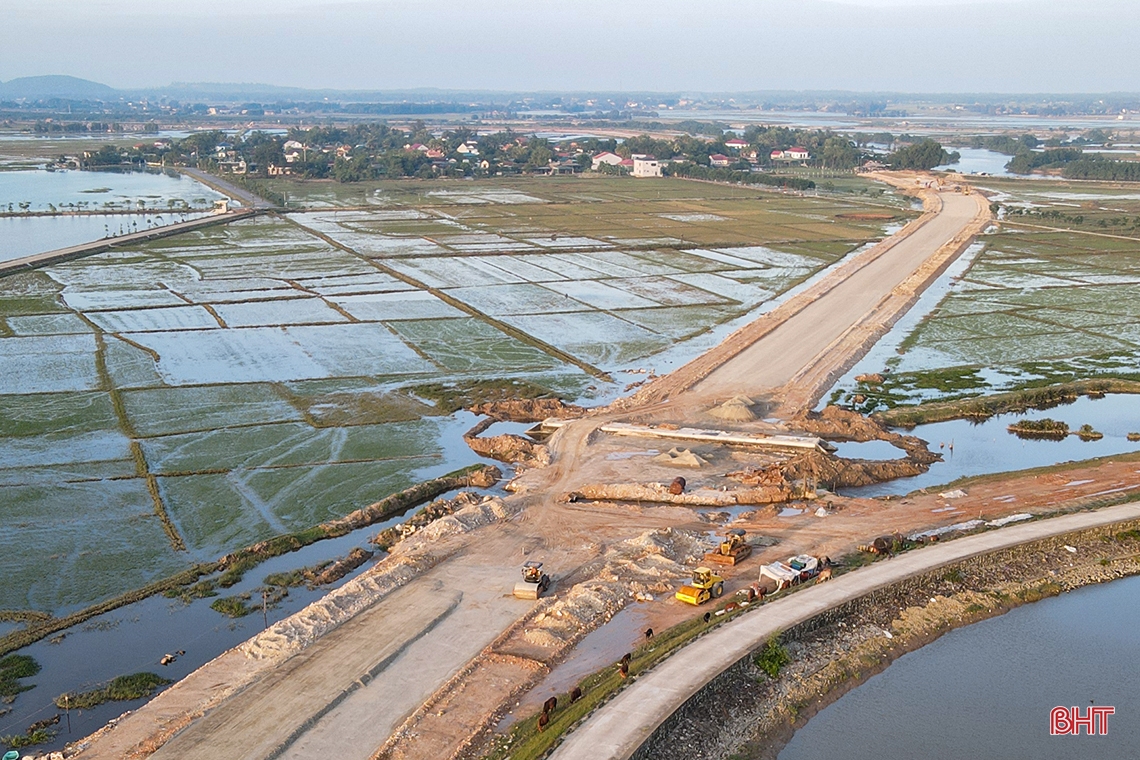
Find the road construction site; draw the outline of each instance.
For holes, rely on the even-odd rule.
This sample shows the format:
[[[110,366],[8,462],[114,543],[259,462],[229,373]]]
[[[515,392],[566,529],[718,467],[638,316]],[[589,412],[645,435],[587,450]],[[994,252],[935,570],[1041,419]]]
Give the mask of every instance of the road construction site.
[[[807,289],[732,334],[704,355],[607,407],[547,422],[542,442],[499,441],[517,467],[506,496],[478,499],[395,542],[388,557],[321,600],[204,666],[148,703],[77,746],[80,758],[196,757],[291,758],[459,758],[480,756],[510,721],[516,705],[532,705],[556,692],[554,674],[580,641],[630,605],[638,605],[647,627],[661,631],[702,611],[673,597],[728,529],[742,529],[753,551],[741,564],[718,568],[729,596],[754,584],[759,566],[799,554],[842,558],[877,535],[953,534],[989,522],[995,527],[1140,489],[1135,462],[1095,462],[1061,475],[1022,474],[978,483],[959,493],[917,494],[897,501],[838,496],[844,486],[914,474],[938,458],[924,443],[842,410],[811,411],[834,380],[855,363],[990,221],[987,200],[964,187],[939,189],[920,176],[896,175],[884,179],[922,196],[926,213],[891,238],[841,262]],[[626,737],[599,755],[588,733],[618,714],[607,707],[571,738],[559,756],[628,757],[644,733],[677,706],[666,699]],[[898,459],[872,464],[842,460],[831,453],[827,440],[881,440],[899,449]],[[511,592],[526,561],[542,561],[554,585],[536,601],[516,598]],[[612,642],[614,662],[642,636]],[[837,582],[826,596],[829,604],[849,597]],[[854,571],[852,594],[870,574]],[[916,566],[925,566],[921,550],[913,555]]]

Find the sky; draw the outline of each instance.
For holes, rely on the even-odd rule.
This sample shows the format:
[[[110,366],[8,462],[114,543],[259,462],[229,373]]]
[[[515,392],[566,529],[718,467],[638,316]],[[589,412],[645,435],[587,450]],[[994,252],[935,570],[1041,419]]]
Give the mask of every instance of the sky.
[[[66,74],[125,88],[160,86],[174,82],[258,83],[311,88],[388,90],[432,87],[467,90],[724,92],[768,90],[824,90],[991,93],[1140,91],[1140,0],[721,0],[715,3],[693,0],[0,0],[0,82],[23,76]]]

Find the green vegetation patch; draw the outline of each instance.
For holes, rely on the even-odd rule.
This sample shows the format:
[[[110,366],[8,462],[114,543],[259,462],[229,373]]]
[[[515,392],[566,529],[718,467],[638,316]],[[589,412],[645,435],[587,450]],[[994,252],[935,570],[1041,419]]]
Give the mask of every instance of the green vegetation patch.
[[[20,693],[34,688],[34,684],[23,683],[24,679],[30,678],[39,673],[41,668],[34,658],[26,655],[11,654],[0,659],[0,697],[9,702]]]
[[[161,687],[173,682],[148,671],[117,677],[104,687],[86,692],[74,693],[66,693],[57,697],[54,701],[55,705],[62,709],[89,709],[110,701],[130,701],[149,697]]]

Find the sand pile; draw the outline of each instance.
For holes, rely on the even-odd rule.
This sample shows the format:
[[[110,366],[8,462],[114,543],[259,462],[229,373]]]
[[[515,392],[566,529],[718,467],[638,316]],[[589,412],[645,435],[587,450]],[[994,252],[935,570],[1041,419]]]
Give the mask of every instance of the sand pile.
[[[680,449],[675,447],[666,452],[662,453],[654,457],[652,461],[678,467],[699,468],[708,462],[688,449]]]
[[[733,421],[753,421],[758,418],[752,409],[756,402],[746,396],[738,395],[720,405],[709,410],[708,414],[716,418]]]

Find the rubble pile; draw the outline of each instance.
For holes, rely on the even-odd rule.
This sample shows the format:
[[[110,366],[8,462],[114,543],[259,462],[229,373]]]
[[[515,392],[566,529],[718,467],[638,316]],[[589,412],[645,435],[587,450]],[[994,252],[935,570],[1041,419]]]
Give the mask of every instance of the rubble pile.
[[[573,643],[584,634],[608,621],[632,599],[651,600],[653,596],[671,592],[674,582],[690,575],[689,565],[699,561],[715,544],[702,535],[667,528],[648,532],[610,547],[598,561],[592,579],[576,585],[536,618],[523,635],[528,642],[557,651]]]

